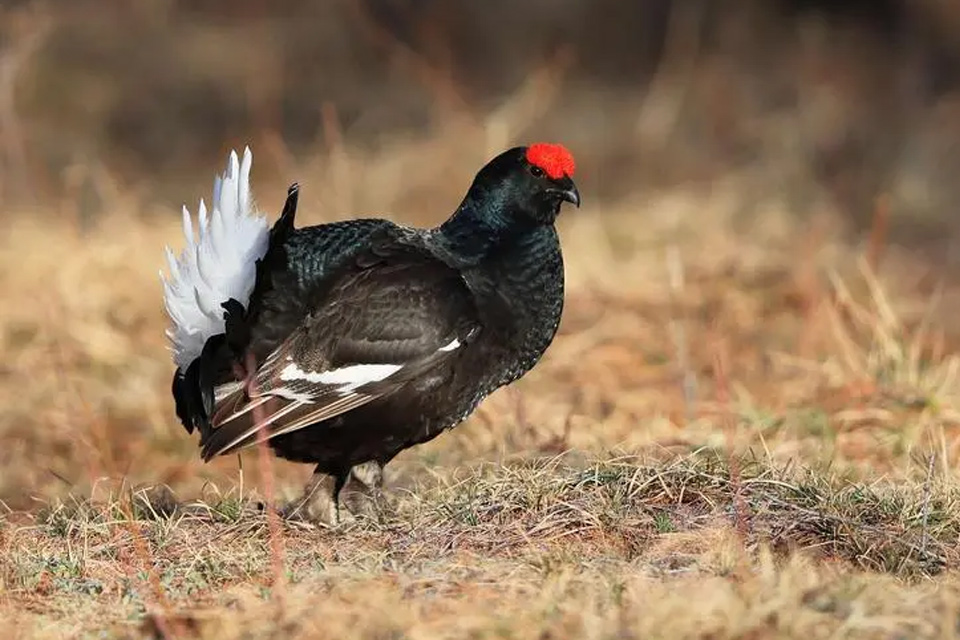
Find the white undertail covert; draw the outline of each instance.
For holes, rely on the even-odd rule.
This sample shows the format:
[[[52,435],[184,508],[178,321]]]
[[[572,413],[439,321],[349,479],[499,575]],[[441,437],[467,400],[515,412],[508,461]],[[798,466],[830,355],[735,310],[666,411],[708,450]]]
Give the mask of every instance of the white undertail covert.
[[[264,255],[268,246],[269,227],[265,216],[257,215],[250,190],[249,177],[253,155],[247,146],[240,162],[235,150],[230,152],[225,172],[215,177],[209,218],[204,200],[200,200],[198,211],[198,233],[194,234],[192,217],[185,205],[182,211],[185,246],[178,257],[166,246],[169,278],[160,273],[164,289],[164,304],[171,323],[166,333],[171,343],[174,363],[183,371],[200,354],[207,339],[224,331],[223,303],[232,298],[246,306],[255,283],[256,261]]]

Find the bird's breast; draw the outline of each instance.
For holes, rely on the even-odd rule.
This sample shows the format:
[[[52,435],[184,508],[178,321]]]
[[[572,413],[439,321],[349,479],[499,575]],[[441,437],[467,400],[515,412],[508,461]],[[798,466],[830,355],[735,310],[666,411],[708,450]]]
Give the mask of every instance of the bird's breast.
[[[561,319],[564,301],[564,284],[562,259],[558,249],[554,252],[542,252],[534,259],[527,256],[512,267],[495,269],[490,280],[490,293],[485,301],[480,302],[480,313],[486,326],[478,341],[474,362],[484,362],[484,368],[492,372],[495,377],[491,384],[495,388],[514,381],[525,374],[536,365],[554,339]]]

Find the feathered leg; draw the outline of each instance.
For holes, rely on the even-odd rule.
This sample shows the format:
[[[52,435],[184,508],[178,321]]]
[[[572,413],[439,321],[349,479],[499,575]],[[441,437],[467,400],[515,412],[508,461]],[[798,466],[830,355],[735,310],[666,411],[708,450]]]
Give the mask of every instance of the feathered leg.
[[[340,493],[340,500],[343,505],[351,514],[372,517],[376,515],[383,482],[383,468],[377,461],[371,461],[354,466],[350,471],[343,488]]]
[[[340,522],[337,495],[344,483],[343,478],[318,471],[314,472],[313,476],[306,486],[301,497],[293,501],[281,510],[281,515],[288,519],[299,519],[312,522],[316,522],[331,526],[338,526]]]

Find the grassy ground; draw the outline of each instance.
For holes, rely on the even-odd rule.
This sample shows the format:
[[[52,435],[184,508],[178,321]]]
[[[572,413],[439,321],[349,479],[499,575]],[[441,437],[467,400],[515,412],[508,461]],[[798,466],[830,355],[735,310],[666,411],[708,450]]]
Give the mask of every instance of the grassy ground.
[[[5,637],[586,638],[949,638],[960,625],[958,436],[960,429],[956,317],[960,287],[916,256],[887,248],[879,230],[865,247],[846,247],[830,213],[802,225],[784,215],[783,203],[754,199],[744,220],[744,182],[733,176],[709,189],[646,193],[614,202],[595,202],[584,192],[585,208],[565,214],[561,223],[569,286],[564,322],[545,360],[521,382],[490,397],[467,424],[401,456],[388,468],[387,494],[379,516],[331,530],[267,518],[261,502],[293,498],[311,469],[274,460],[262,465],[256,451],[202,465],[194,443],[173,417],[158,270],[165,242],[179,248],[177,215],[135,217],[121,194],[93,227],[77,224],[75,211],[11,212],[0,246],[0,353],[0,501],[0,632]],[[341,149],[293,171],[303,185],[301,224],[383,209],[408,222],[435,223],[454,205],[483,157],[463,157],[462,149],[500,147],[500,139],[470,140],[457,131],[443,138],[367,156]],[[446,160],[450,185],[398,183],[396,175],[416,175],[425,154]],[[253,181],[263,208],[277,210],[286,185],[258,182],[255,160]]]

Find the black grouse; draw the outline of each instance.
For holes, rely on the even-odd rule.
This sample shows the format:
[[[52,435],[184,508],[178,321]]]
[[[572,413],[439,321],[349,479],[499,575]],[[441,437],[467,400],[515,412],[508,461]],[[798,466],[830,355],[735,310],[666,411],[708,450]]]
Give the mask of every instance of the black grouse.
[[[215,179],[211,215],[201,199],[196,240],[190,215],[184,206],[183,221],[187,246],[178,258],[167,248],[170,276],[163,281],[176,371],[171,385],[177,414],[189,434],[198,429],[203,460],[255,444],[263,436],[278,457],[316,465],[315,473],[303,496],[287,512],[333,524],[339,520],[341,500],[351,512],[381,488],[383,466],[402,450],[427,441],[464,420],[489,393],[520,378],[536,364],[551,343],[560,322],[564,298],[563,262],[555,222],[564,201],[580,206],[572,155],[561,145],[540,143],[502,151],[479,171],[457,210],[443,224],[431,229],[410,228],[382,219],[358,219],[294,229],[299,186],[291,185],[282,213],[272,228],[255,211],[248,183],[252,155],[247,147],[241,163],[232,151],[224,174]]]

